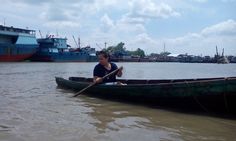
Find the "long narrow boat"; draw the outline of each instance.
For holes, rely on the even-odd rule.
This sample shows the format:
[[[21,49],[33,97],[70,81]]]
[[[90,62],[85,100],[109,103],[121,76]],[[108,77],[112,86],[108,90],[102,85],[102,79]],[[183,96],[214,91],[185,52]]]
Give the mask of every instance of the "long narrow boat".
[[[228,77],[226,78],[214,78],[192,79],[186,79],[164,80],[130,80],[122,79],[117,80],[128,85],[110,85],[100,84],[93,87],[87,90],[86,94],[93,96],[99,96],[113,98],[127,98],[130,100],[136,100],[138,99],[152,101],[159,103],[163,100],[166,102],[180,101],[185,100],[186,103],[181,103],[186,105],[195,101],[199,105],[206,110],[208,106],[215,108],[219,108],[236,112],[236,77]],[[78,91],[84,88],[92,83],[93,78],[74,77],[70,77],[68,80],[60,77],[56,77],[56,81],[59,87],[73,90]]]

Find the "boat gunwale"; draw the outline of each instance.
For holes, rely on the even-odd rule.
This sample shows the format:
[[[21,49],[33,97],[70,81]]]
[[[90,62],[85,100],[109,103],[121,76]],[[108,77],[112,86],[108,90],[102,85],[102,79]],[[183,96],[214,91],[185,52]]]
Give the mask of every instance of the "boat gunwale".
[[[189,85],[198,83],[199,84],[209,83],[214,82],[218,82],[234,80],[236,81],[236,77],[223,77],[221,78],[211,78],[207,79],[207,78],[202,80],[200,79],[192,80],[194,79],[187,79],[180,82],[173,82],[176,80],[181,80],[179,79],[175,79],[167,83],[147,83],[138,84],[134,84],[120,85],[96,85],[99,87],[103,86],[110,87],[127,87],[144,86],[165,86],[178,84],[177,85],[185,84]],[[60,78],[64,80],[79,84],[88,85],[92,83],[93,82],[87,81],[85,80],[90,79],[92,78],[80,77],[74,77],[77,78],[84,78],[84,81],[76,81],[68,79],[65,79],[60,77],[56,77],[56,78]],[[138,81],[140,80],[130,79],[117,79],[117,81],[127,81],[129,80],[134,81]],[[162,80],[158,80],[156,81],[160,81]],[[169,79],[164,79],[167,80]],[[146,81],[148,82],[148,80]],[[190,81],[187,81],[188,80]]]

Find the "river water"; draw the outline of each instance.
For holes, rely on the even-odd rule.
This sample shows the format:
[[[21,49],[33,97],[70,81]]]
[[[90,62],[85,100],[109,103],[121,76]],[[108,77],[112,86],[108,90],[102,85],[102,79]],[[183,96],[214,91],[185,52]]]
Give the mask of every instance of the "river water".
[[[80,76],[91,77],[95,63],[0,63],[0,141],[65,141],[101,141],[105,140],[120,141],[145,141],[174,140],[178,141],[187,140],[195,141],[208,140],[220,141],[225,140],[231,141],[236,140],[236,118],[223,118],[201,114],[188,113],[175,111],[166,109],[152,108],[146,106],[106,100],[104,99],[94,98],[83,95],[76,98],[71,98],[74,92],[66,90],[58,89],[54,79],[55,76],[61,76],[66,78],[70,76]],[[160,79],[220,77],[236,76],[236,64],[227,64],[223,65],[213,64],[161,63],[118,63],[118,66],[124,66],[124,74],[123,78],[144,79]]]

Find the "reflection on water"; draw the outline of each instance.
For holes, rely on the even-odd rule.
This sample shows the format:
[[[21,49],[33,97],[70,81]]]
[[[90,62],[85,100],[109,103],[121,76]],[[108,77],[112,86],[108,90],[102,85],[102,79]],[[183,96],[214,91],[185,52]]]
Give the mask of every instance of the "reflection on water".
[[[178,135],[178,133],[174,130],[176,129],[168,129],[168,127],[156,126],[153,124],[152,119],[154,118],[141,114],[145,111],[148,110],[142,107],[129,105],[122,103],[104,101],[99,99],[93,99],[86,98],[85,100],[91,101],[91,99],[93,103],[88,102],[85,106],[92,107],[92,112],[88,113],[90,116],[94,118],[94,121],[90,124],[94,125],[98,133],[101,134],[105,135],[110,134],[111,138],[112,136],[114,140],[126,139],[131,140],[143,140],[147,139],[152,140],[162,139],[175,140]],[[137,133],[143,134],[137,138],[137,137]],[[104,104],[99,104],[102,103]]]
[[[89,97],[82,95],[77,98],[72,98],[74,92],[69,91],[56,88],[54,76],[61,76],[65,77],[72,76],[90,76],[95,63],[0,63],[0,140],[15,141],[34,140],[32,141],[45,140],[55,141],[62,140],[84,140],[88,141],[101,140],[134,140],[138,141],[149,140],[192,140],[235,140],[236,123],[236,119],[225,119],[195,114],[181,113],[162,109],[131,104],[127,103]],[[229,76],[236,76],[235,65],[231,64],[224,65],[206,64],[182,64],[160,63],[149,63],[138,65],[135,63],[126,63],[122,64],[125,68],[124,78],[179,78]],[[215,70],[214,72],[209,70]]]
[[[89,98],[83,95],[83,100],[87,101],[85,106],[92,108],[92,111],[88,113],[92,117],[95,119],[92,123],[100,134],[110,134],[115,137],[122,135],[126,137],[121,139],[129,138],[131,140],[146,140],[144,139],[153,140],[162,140],[160,139],[169,140],[220,140],[225,139],[225,135],[229,138],[234,138],[236,129],[236,122],[233,120],[219,119],[217,118],[198,115],[193,115],[189,114],[172,112],[159,109],[154,109],[146,107],[116,102],[105,101],[100,99]]]

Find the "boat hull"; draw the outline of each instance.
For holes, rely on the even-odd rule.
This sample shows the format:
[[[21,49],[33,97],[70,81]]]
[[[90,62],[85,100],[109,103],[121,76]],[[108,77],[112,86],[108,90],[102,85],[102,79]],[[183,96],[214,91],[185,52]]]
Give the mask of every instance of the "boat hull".
[[[118,85],[97,85],[91,88],[86,91],[86,95],[115,99],[125,99],[131,101],[142,101],[154,103],[160,105],[164,105],[168,104],[176,106],[176,104],[180,105],[185,106],[193,104],[204,109],[212,109],[220,111],[230,111],[236,113],[236,109],[234,108],[236,105],[236,78],[217,78],[213,79],[185,80],[155,80],[154,83],[150,83],[146,80],[119,80],[122,82],[128,82],[127,85],[122,86]],[[82,81],[81,78],[75,78],[75,77],[68,80],[61,78],[56,78],[56,82],[60,88],[72,89],[73,90],[78,91],[84,88],[90,84],[86,81]]]
[[[196,96],[217,95],[223,93],[235,93],[236,95],[236,78],[218,78],[220,79],[202,80],[166,80],[156,80],[156,82],[152,83],[152,82],[148,84],[148,80],[118,80],[125,83],[126,81],[128,85],[120,86],[122,85],[102,85],[104,84],[94,86],[93,88],[88,90],[87,93],[94,93],[101,92],[104,94],[115,95],[115,94],[119,95],[142,96],[153,98],[154,97],[158,98],[163,97],[183,97]],[[66,87],[71,89],[78,90],[79,90],[89,85],[92,79],[87,79],[90,81],[85,81],[75,80],[78,79],[83,79],[81,78],[71,77],[70,80],[62,79],[64,78],[58,78],[57,76],[56,81],[58,85],[59,86]],[[142,82],[146,82],[145,81],[147,82],[142,84]],[[136,81],[137,83],[134,82]]]

